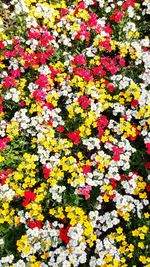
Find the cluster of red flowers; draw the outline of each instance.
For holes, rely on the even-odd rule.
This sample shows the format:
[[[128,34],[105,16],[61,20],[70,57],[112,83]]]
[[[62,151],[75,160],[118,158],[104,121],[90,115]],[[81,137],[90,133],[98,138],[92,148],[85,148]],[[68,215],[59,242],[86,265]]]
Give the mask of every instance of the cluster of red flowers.
[[[33,192],[29,190],[30,191],[25,191],[24,194],[24,199],[22,204],[25,208],[30,202],[35,200],[36,196]]]

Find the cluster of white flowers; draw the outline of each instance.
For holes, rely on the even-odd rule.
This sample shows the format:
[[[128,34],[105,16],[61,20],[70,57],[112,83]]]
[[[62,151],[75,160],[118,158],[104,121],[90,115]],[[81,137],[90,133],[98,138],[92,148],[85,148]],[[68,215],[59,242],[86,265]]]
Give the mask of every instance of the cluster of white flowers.
[[[15,195],[16,197],[16,192],[10,188],[8,184],[4,184],[3,186],[0,186],[0,199],[3,199],[1,200],[5,201],[8,200],[6,201],[11,201],[14,197]]]
[[[11,254],[11,255],[4,257],[3,256],[0,260],[0,266],[3,267],[9,267],[10,265],[10,263],[11,265],[14,259],[14,255]]]
[[[63,195],[62,194],[66,189],[66,187],[65,186],[61,186],[55,185],[51,187],[49,191],[52,195],[52,199],[53,199],[58,202],[60,203],[62,200]]]
[[[107,254],[111,255],[115,259],[119,261],[120,259],[120,253],[118,249],[116,248],[115,243],[113,240],[108,237],[105,237],[103,241],[99,239],[96,240],[96,243],[95,254],[97,254],[97,257],[93,256],[91,257],[90,262],[90,267],[96,267],[101,266],[105,264],[105,260],[104,259]]]

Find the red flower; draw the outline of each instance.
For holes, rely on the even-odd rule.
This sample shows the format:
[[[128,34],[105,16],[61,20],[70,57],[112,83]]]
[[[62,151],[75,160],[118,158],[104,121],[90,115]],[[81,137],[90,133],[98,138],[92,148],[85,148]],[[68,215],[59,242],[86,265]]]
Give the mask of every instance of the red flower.
[[[146,162],[144,166],[146,170],[147,169],[150,170],[150,161],[149,161],[147,162]]]
[[[5,80],[2,85],[3,85],[3,87],[7,89],[11,87],[16,86],[16,84],[15,77],[13,76],[9,76],[5,77]]]
[[[55,76],[59,73],[60,73],[60,71],[56,69],[55,70],[53,66],[50,66],[49,68],[51,72],[51,77],[54,81]]]
[[[146,143],[147,153],[150,154],[150,143]]]
[[[70,239],[67,235],[68,232],[70,227],[72,226],[69,225],[65,228],[61,228],[59,229],[60,235],[59,233],[59,238],[63,240],[66,245],[69,243]]]
[[[142,48],[144,52],[148,51],[148,47],[142,47]]]
[[[135,99],[131,102],[131,106],[135,107],[138,106],[139,102],[139,101]]]
[[[85,109],[90,105],[91,101],[85,96],[81,96],[78,100],[78,101],[83,109]]]
[[[19,38],[18,40],[17,38],[13,40],[13,44],[16,45],[19,43]]]
[[[110,24],[108,24],[103,27],[103,28],[105,32],[110,34],[110,36],[113,32],[114,31],[110,28]]]
[[[109,37],[105,37],[105,40],[100,42],[100,44],[99,42],[100,47],[104,47],[107,51],[111,52],[112,51],[110,43],[110,38]]]
[[[139,131],[138,131],[136,126],[134,124],[133,126],[136,130],[135,134],[137,135],[134,136],[130,135],[130,140],[132,141],[136,140],[137,136],[139,135]]]
[[[97,19],[94,13],[92,12],[88,15],[90,15],[90,17],[87,23],[90,27],[95,27],[97,24]]]
[[[57,131],[61,133],[64,132],[64,127],[62,126],[58,126],[57,129]]]
[[[1,41],[0,42],[0,49],[4,49],[5,47],[4,43]]]
[[[23,107],[26,105],[25,101],[20,101],[19,104],[22,108]]]
[[[115,161],[119,161],[120,159],[120,155],[116,153],[114,153],[113,156],[113,160]]]
[[[33,94],[34,99],[35,97],[36,102],[43,102],[44,101],[46,97],[46,93],[41,90],[34,90],[32,96]]]
[[[113,194],[108,196],[110,197],[108,198],[112,199],[116,197],[116,194]]]
[[[87,165],[83,166],[83,173],[87,174],[87,173],[91,172],[91,167]]]
[[[40,220],[30,221],[32,220],[28,219],[28,224],[29,228],[34,229],[36,227],[39,229],[43,228],[42,227],[42,221]]]
[[[34,201],[36,197],[36,195],[31,191],[25,191],[24,194],[25,199],[24,200],[22,204],[25,208],[30,202],[30,201]]]
[[[122,173],[120,176],[120,181],[124,181],[125,179],[125,177]]]
[[[51,111],[53,109],[53,105],[50,103],[45,103],[41,106],[43,107],[45,106]]]
[[[4,100],[4,98],[0,98],[0,102],[1,104]]]
[[[29,39],[39,39],[41,35],[39,31],[38,30],[33,28],[33,30],[32,28],[29,32],[28,30]]]
[[[146,190],[149,194],[150,190],[150,186],[149,183],[146,187]]]
[[[110,15],[110,20],[113,20],[118,23],[120,22],[122,18],[126,16],[126,14],[122,11],[118,9],[116,9],[115,8],[114,13],[111,17]]]
[[[0,172],[0,180],[1,180],[0,184],[3,185],[4,185],[10,173],[11,175],[12,171],[13,170],[9,169],[8,170]]]
[[[107,86],[109,92],[113,92],[115,88],[115,86],[111,83],[110,82]]]
[[[84,37],[86,39],[88,39],[90,36],[90,32],[88,30],[88,25],[87,25],[82,22],[81,21],[80,28],[80,29],[77,34],[76,33],[75,39],[81,39],[79,38]]]
[[[108,71],[112,74],[114,74],[118,72],[119,71],[119,67],[117,65],[117,61],[118,57],[113,58],[113,59],[107,56],[103,57],[100,59],[100,61],[102,64],[107,70]],[[120,60],[120,57],[119,58]]]
[[[117,186],[116,180],[114,178],[110,178],[110,179],[111,184],[113,188],[114,190]]]
[[[78,144],[80,140],[79,133],[80,135],[80,131],[75,131],[77,132],[70,132],[67,134],[68,138],[72,140],[74,144]]]
[[[47,179],[48,179],[51,171],[51,169],[47,168],[45,164],[43,170],[43,172],[44,178]]]
[[[97,67],[93,67],[92,70],[94,76],[99,76],[97,75],[104,76],[106,75],[106,71],[104,70],[102,66],[95,66]]]

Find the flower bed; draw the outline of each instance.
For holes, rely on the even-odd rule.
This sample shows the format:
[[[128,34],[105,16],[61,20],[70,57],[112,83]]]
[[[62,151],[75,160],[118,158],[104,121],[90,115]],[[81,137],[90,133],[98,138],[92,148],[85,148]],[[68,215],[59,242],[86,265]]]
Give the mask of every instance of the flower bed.
[[[5,267],[68,267],[72,266],[87,267],[103,267],[150,266],[149,247],[149,193],[150,163],[149,159],[150,151],[150,94],[148,90],[150,74],[150,60],[148,30],[148,16],[150,9],[148,1],[124,0],[120,1],[106,0],[63,1],[18,0],[0,2],[1,9],[0,30],[0,66],[1,70],[0,103],[0,258],[0,266]]]

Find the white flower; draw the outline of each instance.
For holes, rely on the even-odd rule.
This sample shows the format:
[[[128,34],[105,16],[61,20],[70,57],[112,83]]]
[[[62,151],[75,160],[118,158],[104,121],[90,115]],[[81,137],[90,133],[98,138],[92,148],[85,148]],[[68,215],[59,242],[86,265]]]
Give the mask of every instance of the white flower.
[[[4,239],[2,238],[0,238],[0,245],[2,246],[4,243]]]

